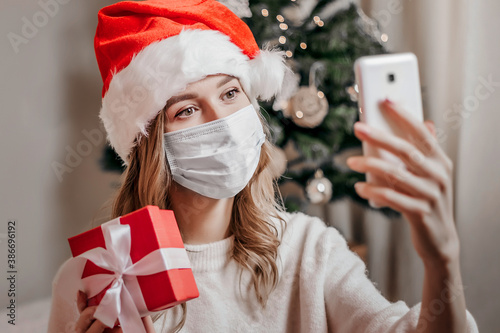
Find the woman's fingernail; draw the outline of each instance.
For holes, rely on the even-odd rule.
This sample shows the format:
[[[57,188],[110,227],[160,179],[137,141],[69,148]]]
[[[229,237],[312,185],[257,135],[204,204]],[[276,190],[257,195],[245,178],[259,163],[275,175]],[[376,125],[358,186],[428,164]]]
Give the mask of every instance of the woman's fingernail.
[[[356,130],[360,132],[365,134],[369,134],[370,132],[369,126],[360,122],[356,122],[354,126]]]
[[[359,183],[355,183],[354,186],[356,190],[358,190],[362,188],[363,186],[363,184],[358,182]]]
[[[359,164],[357,159],[355,158],[348,158],[346,162],[348,166],[352,167],[356,167]]]

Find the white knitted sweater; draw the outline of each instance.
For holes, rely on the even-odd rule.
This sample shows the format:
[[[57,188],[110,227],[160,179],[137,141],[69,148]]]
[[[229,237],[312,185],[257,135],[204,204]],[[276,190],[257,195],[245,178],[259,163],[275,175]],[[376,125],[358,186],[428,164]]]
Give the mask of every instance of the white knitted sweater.
[[[286,228],[279,250],[280,279],[276,289],[270,295],[265,310],[258,304],[250,279],[250,274],[244,269],[241,278],[239,266],[230,256],[234,240],[233,236],[218,242],[201,245],[185,245],[201,297],[187,302],[187,319],[182,332],[373,332],[411,332],[415,330],[420,312],[420,303],[410,309],[403,301],[391,303],[384,298],[367,277],[365,264],[358,256],[348,249],[345,239],[334,228],[328,227],[319,219],[302,214],[284,214]],[[76,297],[78,274],[71,267],[71,262],[67,261],[58,272],[53,283],[53,296],[49,332],[64,332],[77,320]],[[182,311],[179,306],[165,311],[165,315],[155,322],[156,332],[170,332],[172,327],[181,319]],[[467,332],[479,332],[472,315],[467,311]]]

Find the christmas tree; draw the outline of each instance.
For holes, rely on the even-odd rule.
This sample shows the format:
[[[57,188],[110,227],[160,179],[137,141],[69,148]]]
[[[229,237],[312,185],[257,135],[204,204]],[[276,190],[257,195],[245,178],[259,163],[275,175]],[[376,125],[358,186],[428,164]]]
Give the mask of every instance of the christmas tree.
[[[279,163],[283,173],[279,179],[280,186],[293,181],[306,194],[301,196],[291,195],[283,197],[288,211],[305,210],[308,204],[322,204],[347,197],[371,209],[366,200],[358,196],[354,189],[354,183],[365,180],[365,176],[349,169],[345,164],[345,156],[352,152],[361,153],[361,142],[354,136],[353,125],[358,119],[357,97],[353,69],[354,61],[361,56],[386,53],[383,44],[386,36],[379,32],[376,22],[366,16],[355,2],[346,0],[219,0],[248,23],[259,45],[279,48],[286,52],[287,62],[294,74],[287,77],[282,93],[273,101],[261,104],[263,113],[269,122],[272,133],[271,141],[275,144],[275,163]],[[101,164],[105,170],[122,171],[121,161],[111,148],[107,146]],[[398,213],[388,208],[382,208],[383,213],[393,215]]]

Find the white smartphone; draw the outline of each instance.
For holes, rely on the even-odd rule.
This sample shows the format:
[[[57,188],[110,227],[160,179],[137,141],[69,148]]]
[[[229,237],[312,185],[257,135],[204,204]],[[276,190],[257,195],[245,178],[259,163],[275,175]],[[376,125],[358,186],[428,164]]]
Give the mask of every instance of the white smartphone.
[[[354,67],[356,82],[358,90],[358,101],[360,116],[360,121],[366,123],[372,127],[381,129],[400,137],[409,139],[408,135],[380,110],[379,103],[388,98],[407,112],[411,113],[417,120],[423,122],[423,111],[417,57],[412,53],[400,53],[361,57],[355,61]],[[363,155],[379,157],[394,162],[400,167],[406,169],[404,163],[393,154],[383,149],[377,148],[364,141],[362,141]],[[369,183],[379,185],[387,185],[387,180],[367,172],[365,180]],[[369,204],[375,208],[380,208],[370,200]]]

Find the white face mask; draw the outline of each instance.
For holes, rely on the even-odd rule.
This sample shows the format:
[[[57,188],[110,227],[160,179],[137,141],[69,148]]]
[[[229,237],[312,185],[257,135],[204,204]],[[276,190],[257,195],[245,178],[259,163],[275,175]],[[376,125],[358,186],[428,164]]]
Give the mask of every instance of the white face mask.
[[[261,147],[265,140],[265,135],[259,118],[252,104],[226,117],[200,125],[164,134],[164,144],[166,155],[174,180],[179,184],[204,196],[216,199],[233,197],[246,186],[256,170],[260,157]]]

